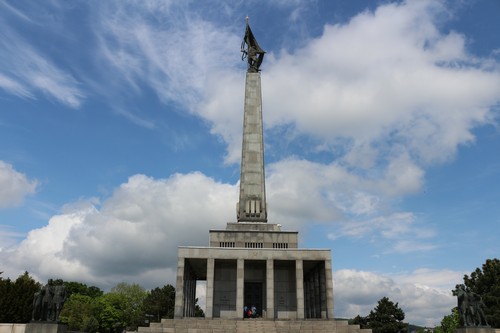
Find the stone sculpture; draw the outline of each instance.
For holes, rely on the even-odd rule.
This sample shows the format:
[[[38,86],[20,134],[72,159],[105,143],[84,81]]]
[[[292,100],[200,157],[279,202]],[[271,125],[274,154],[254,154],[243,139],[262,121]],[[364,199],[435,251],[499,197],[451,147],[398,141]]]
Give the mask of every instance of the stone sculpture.
[[[463,285],[457,285],[455,290],[453,290],[453,295],[457,296],[458,306],[458,310],[463,322],[464,327],[475,327],[480,326],[485,327],[489,327],[483,309],[485,306],[481,296],[471,291],[467,291]]]
[[[47,284],[41,288],[42,289],[34,294],[32,318],[32,321],[36,321],[57,322],[62,309],[67,297],[66,289],[64,285],[59,285],[55,286],[52,279],[49,279]]]

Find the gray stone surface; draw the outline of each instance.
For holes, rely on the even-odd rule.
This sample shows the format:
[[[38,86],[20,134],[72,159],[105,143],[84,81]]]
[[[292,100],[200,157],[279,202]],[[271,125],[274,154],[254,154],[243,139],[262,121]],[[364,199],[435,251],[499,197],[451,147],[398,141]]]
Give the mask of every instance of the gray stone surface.
[[[267,222],[267,214],[265,188],[264,155],[262,112],[261,80],[260,73],[246,73],[244,113],[243,136],[241,166],[239,202],[237,206],[237,214],[238,222]]]
[[[209,230],[210,247],[233,247],[256,248],[277,248],[282,249],[298,247],[298,231],[282,231],[280,224],[272,224],[257,222],[240,222],[238,223],[228,223],[225,230]]]
[[[4,323],[0,323],[0,333],[24,333],[25,331],[26,324],[18,324]]]
[[[333,318],[333,287],[331,271],[331,250],[313,249],[264,249],[201,247],[178,247],[178,253],[179,261],[176,294],[175,317],[180,318],[188,316],[194,305],[187,301],[188,297],[187,285],[194,286],[192,279],[207,280],[206,303],[206,318],[217,318],[222,315],[227,316],[234,310],[238,318],[242,318],[245,283],[250,282],[262,284],[262,309],[268,318],[317,318],[329,319]],[[304,286],[319,289],[316,294],[304,291]],[[312,277],[312,282],[303,280]]]
[[[494,328],[488,327],[463,327],[455,330],[455,333],[494,333],[500,330],[495,330]]]
[[[66,333],[67,329],[67,326],[62,324],[52,323],[54,322],[33,322],[26,324],[25,332],[23,333]]]
[[[151,323],[150,327],[139,327],[139,333],[204,333],[208,332],[217,333],[314,333],[371,333],[371,329],[360,329],[358,325],[348,325],[347,321],[339,320],[312,320],[308,321],[298,320],[281,320],[277,319],[273,320],[253,319],[238,320],[218,319],[208,320],[191,318],[189,319],[162,319],[161,323]],[[294,314],[281,313],[285,317],[290,317]]]

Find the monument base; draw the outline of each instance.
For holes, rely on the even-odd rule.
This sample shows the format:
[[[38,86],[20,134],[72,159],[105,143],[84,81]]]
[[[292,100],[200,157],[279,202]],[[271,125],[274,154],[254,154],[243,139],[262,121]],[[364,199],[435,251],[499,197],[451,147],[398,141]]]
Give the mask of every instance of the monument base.
[[[465,327],[457,328],[455,331],[455,333],[495,333],[495,329],[494,328],[482,326],[483,327]]]
[[[67,325],[55,323],[53,322],[31,322],[27,324],[26,323],[25,332],[23,333],[66,333],[67,329]]]

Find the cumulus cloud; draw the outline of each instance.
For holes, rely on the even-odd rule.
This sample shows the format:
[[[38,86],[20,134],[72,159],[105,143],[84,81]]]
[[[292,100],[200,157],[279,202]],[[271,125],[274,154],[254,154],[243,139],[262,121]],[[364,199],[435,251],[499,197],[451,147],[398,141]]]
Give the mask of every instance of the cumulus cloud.
[[[336,137],[344,137],[351,143],[343,160],[354,168],[385,167],[386,172],[402,175],[394,183],[396,189],[419,189],[423,179],[423,166],[444,161],[453,156],[458,146],[475,140],[471,130],[476,126],[491,122],[493,117],[491,107],[498,103],[498,90],[500,83],[498,72],[481,68],[489,61],[475,58],[467,53],[464,36],[454,32],[442,34],[436,26],[439,15],[444,10],[439,2],[421,1],[409,1],[404,3],[383,5],[374,12],[365,11],[343,25],[325,25],[323,34],[293,54],[285,53],[273,56],[263,77],[266,88],[266,121],[270,127],[292,122],[297,131],[319,137],[334,145]]]
[[[421,269],[417,271],[399,275],[395,278],[370,272],[351,270],[338,270],[333,273],[334,284],[335,316],[343,318],[352,318],[357,315],[366,316],[376,305],[382,297],[388,297],[391,301],[396,302],[405,313],[405,322],[432,327],[439,324],[444,315],[447,315],[456,302],[451,292],[452,287],[449,282],[460,278],[460,273],[447,270],[440,271],[425,269]],[[449,278],[446,284],[444,277]]]
[[[206,246],[208,242],[208,228],[225,228],[224,222],[235,218],[234,204],[227,204],[236,201],[237,191],[235,186],[219,183],[199,173],[185,174],[176,174],[167,179],[156,180],[142,175],[135,175],[115,190],[112,196],[100,204],[95,199],[66,206],[61,214],[52,217],[46,226],[31,231],[19,245],[5,250],[1,254],[8,265],[21,271],[25,270],[37,272],[39,279],[44,280],[57,274],[63,279],[84,281],[102,286],[109,287],[121,280],[140,282],[150,287],[174,282],[177,262],[177,246],[182,245],[193,245]]]
[[[266,184],[270,212],[268,217],[275,223],[280,223],[288,227],[303,230],[305,224],[310,225],[315,223],[328,224],[329,231],[326,237],[332,241],[342,237],[353,238],[367,238],[381,241],[388,240],[385,252],[403,253],[429,251],[437,246],[432,242],[436,232],[431,226],[426,226],[425,232],[414,213],[403,211],[395,211],[390,199],[393,189],[398,186],[393,179],[401,177],[392,173],[387,173],[376,180],[350,173],[349,169],[338,163],[325,164],[291,158],[268,165]],[[407,177],[404,182],[411,181],[412,177]]]
[[[24,199],[27,195],[34,194],[39,183],[35,180],[29,180],[26,175],[15,170],[12,165],[0,160],[0,208],[3,208],[17,206],[23,203]]]

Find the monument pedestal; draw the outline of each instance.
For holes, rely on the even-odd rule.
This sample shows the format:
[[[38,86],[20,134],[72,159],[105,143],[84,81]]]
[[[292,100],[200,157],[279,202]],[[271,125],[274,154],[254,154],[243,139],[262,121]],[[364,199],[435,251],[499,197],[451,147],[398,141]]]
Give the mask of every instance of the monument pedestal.
[[[55,323],[56,322],[31,322],[27,324],[26,325],[25,332],[23,333],[66,333],[67,329],[67,325]]]
[[[455,333],[495,333],[495,329],[490,327],[486,327],[482,326],[484,327],[465,327],[457,328],[455,331]]]

